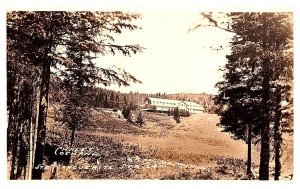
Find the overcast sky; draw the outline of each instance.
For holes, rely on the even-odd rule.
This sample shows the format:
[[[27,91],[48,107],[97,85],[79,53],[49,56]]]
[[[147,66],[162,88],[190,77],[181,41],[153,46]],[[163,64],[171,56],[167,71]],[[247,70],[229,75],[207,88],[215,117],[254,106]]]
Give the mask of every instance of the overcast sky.
[[[205,27],[189,32],[189,29],[202,21],[199,12],[194,11],[185,11],[181,12],[177,11],[150,11],[148,12],[142,12],[142,18],[135,23],[143,28],[137,31],[129,32],[122,34],[116,38],[116,43],[127,44],[133,44],[137,43],[146,48],[143,53],[127,57],[120,55],[102,57],[98,60],[102,64],[115,65],[124,69],[143,82],[143,84],[133,84],[129,87],[123,87],[113,86],[109,88],[119,91],[124,92],[136,91],[146,93],[166,92],[166,93],[189,92],[200,93],[204,92],[212,94],[216,94],[217,90],[214,87],[215,83],[222,79],[222,74],[218,69],[227,62],[225,56],[230,50],[217,51],[210,48],[211,47],[227,46],[230,40],[231,34],[220,29]]]

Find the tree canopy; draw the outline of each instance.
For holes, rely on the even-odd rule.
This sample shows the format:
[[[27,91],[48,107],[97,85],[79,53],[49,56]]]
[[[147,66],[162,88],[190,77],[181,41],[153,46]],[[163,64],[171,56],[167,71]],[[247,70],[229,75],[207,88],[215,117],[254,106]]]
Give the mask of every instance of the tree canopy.
[[[288,123],[292,114],[292,96],[293,66],[293,18],[291,13],[253,13],[229,13],[222,15],[226,17],[227,22],[218,22],[213,13],[202,13],[203,17],[209,20],[211,26],[217,27],[226,31],[234,33],[231,43],[231,54],[227,55],[227,63],[223,69],[224,75],[224,80],[215,84],[220,91],[215,100],[219,107],[219,115],[221,116],[220,125],[224,127],[224,131],[232,133],[235,138],[247,141],[247,136],[248,128],[251,127],[251,138],[256,137],[261,144],[260,173],[259,175],[260,179],[269,179],[270,144],[271,138],[280,150],[281,140],[281,128],[290,124]],[[276,156],[280,156],[279,152]],[[201,26],[199,24],[196,28]]]
[[[21,150],[21,146],[26,146],[32,152],[34,150],[39,153],[30,154],[29,161],[31,165],[33,160],[34,167],[42,163],[43,159],[46,131],[46,124],[49,96],[49,90],[51,83],[61,80],[61,87],[73,90],[73,99],[76,95],[81,94],[85,86],[92,86],[97,83],[107,85],[114,83],[127,86],[132,82],[141,82],[123,69],[117,68],[104,68],[97,64],[95,60],[107,54],[113,54],[120,53],[126,56],[142,52],[143,48],[137,44],[132,44],[120,45],[115,41],[114,36],[120,34],[125,30],[133,31],[141,28],[131,23],[136,19],[140,18],[140,14],[126,13],[118,11],[112,12],[88,12],[42,11],[36,12],[14,11],[7,13],[7,48],[8,108],[9,115],[8,138],[8,150],[12,151],[11,170],[11,179],[16,179],[21,175],[15,173],[15,166],[23,159],[27,160],[27,155],[21,158],[18,154]],[[42,171],[33,169],[32,179],[41,179]],[[72,109],[70,103],[66,105],[66,109]],[[72,102],[71,97],[68,102]],[[25,131],[20,133],[20,129]]]

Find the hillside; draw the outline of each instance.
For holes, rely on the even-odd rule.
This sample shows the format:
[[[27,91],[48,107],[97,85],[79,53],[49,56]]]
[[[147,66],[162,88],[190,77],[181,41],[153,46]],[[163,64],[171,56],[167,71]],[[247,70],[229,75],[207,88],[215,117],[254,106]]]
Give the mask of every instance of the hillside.
[[[148,97],[152,97],[169,99],[187,101],[192,101],[198,103],[204,107],[206,113],[214,113],[216,109],[213,99],[214,95],[203,93],[174,93],[176,94],[156,93],[150,94],[135,92],[125,93],[117,92],[113,90],[108,90],[104,88],[88,88],[85,95],[87,103],[94,107],[113,108],[122,109],[122,108],[130,105],[135,109],[139,108],[144,107],[145,103],[145,99]],[[52,104],[62,104],[66,99],[66,94],[60,91],[57,94],[56,90],[52,92],[55,95],[50,95],[50,100]]]
[[[145,125],[141,127],[134,124],[127,123],[125,119],[119,118],[111,112],[100,109],[94,109],[90,118],[90,126],[82,130],[77,132],[75,144],[76,148],[93,148],[94,151],[99,152],[100,157],[72,157],[72,165],[80,166],[85,165],[93,166],[94,165],[102,167],[97,172],[90,170],[79,170],[75,169],[76,175],[73,170],[60,168],[59,179],[66,179],[75,177],[88,179],[97,178],[140,179],[244,179],[245,177],[245,162],[247,154],[247,145],[241,141],[234,140],[226,133],[222,133],[216,125],[219,120],[218,116],[211,114],[197,114],[186,118],[182,118],[181,123],[177,124],[172,117],[168,117],[167,115],[148,112],[144,113]],[[292,160],[289,155],[293,153],[291,148],[283,152],[283,178],[287,180],[292,173]],[[65,140],[69,140],[69,133],[60,128],[52,129],[49,128],[50,133],[56,133],[53,138],[48,138],[49,142]],[[255,146],[253,150],[254,172],[258,173],[258,150]],[[292,137],[287,137],[289,141],[287,146],[291,146]],[[50,173],[44,174],[46,180]],[[54,124],[50,119],[49,125]]]

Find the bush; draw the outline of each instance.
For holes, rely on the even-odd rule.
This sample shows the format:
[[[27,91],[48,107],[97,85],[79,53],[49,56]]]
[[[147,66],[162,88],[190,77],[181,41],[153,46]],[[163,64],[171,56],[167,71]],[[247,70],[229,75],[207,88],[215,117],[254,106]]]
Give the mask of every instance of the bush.
[[[136,123],[140,126],[142,126],[144,123],[143,114],[142,116],[142,111],[140,111],[138,115]]]
[[[180,113],[178,108],[175,108],[174,111],[174,120],[177,122],[175,123],[180,123]]]
[[[184,117],[189,117],[190,115],[189,111],[187,110],[182,109],[174,108],[173,109],[169,109],[167,112],[167,115],[170,116],[174,116],[176,111],[178,111],[175,109],[178,109],[179,113],[179,116]]]

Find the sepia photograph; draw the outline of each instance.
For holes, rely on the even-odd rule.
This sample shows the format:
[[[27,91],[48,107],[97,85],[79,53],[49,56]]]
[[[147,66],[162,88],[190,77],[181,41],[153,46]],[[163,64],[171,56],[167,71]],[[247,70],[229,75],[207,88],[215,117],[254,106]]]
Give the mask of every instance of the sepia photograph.
[[[94,11],[64,11],[10,10],[6,11],[6,121],[6,164],[7,180],[80,180],[84,179],[103,180],[247,180],[293,180],[294,168],[294,13],[281,11],[205,11],[194,9],[150,9]]]

